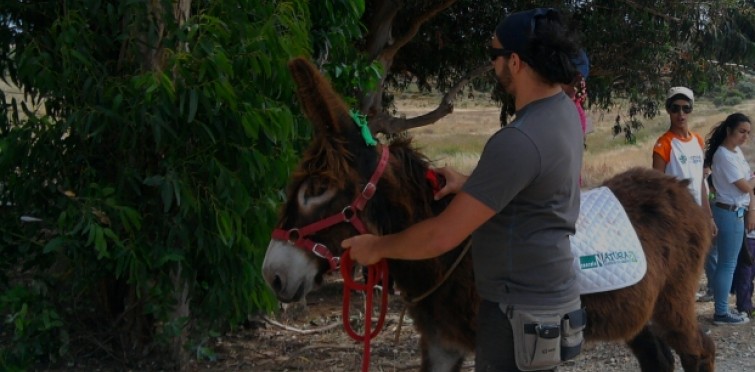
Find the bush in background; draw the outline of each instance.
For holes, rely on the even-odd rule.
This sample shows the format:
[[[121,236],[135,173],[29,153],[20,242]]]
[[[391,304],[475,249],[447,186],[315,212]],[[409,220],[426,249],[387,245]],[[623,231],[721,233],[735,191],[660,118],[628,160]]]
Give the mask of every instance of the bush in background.
[[[717,87],[710,92],[712,102],[718,107],[723,106],[731,106],[739,104],[746,100],[755,98],[755,77],[750,75],[746,75],[731,87],[723,86]]]

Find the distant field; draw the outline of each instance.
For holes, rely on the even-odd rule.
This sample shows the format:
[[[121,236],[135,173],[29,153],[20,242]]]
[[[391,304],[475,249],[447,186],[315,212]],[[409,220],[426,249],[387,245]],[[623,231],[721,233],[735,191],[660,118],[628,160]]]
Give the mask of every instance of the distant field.
[[[468,173],[475,167],[484,143],[490,135],[499,129],[499,108],[479,95],[475,100],[463,99],[458,102],[453,113],[432,125],[410,130],[414,143],[439,166],[450,165]],[[636,132],[637,138],[636,145],[625,144],[623,133],[614,138],[611,130],[617,114],[621,115],[623,121],[628,119],[627,108],[619,106],[612,111],[589,111],[595,130],[587,136],[587,149],[585,153],[582,176],[584,186],[588,188],[595,187],[608,177],[635,166],[651,167],[652,147],[657,137],[668,128],[668,115],[664,110],[653,119],[642,119],[645,127]],[[739,111],[755,118],[755,101],[748,101],[732,107],[716,107],[704,98],[695,103],[695,109],[690,118],[691,128],[705,137],[713,126],[725,118],[728,114]],[[403,113],[408,117],[416,116],[431,110],[440,98],[414,95],[397,99],[396,105],[399,113]],[[751,164],[755,169],[755,141],[751,140],[743,149]]]

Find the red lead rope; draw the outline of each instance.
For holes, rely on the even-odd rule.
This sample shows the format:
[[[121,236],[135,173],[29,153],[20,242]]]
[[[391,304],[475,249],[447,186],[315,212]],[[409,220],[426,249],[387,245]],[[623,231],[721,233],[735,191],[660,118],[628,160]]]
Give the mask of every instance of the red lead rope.
[[[352,276],[353,270],[353,264],[348,250],[341,256],[340,267],[341,273],[344,280],[343,303],[342,315],[344,327],[348,335],[353,339],[364,343],[362,366],[362,371],[365,372],[369,371],[370,340],[378,335],[383,326],[387,309],[388,297],[388,292],[387,288],[383,288],[382,292],[380,310],[378,321],[374,330],[371,330],[371,322],[374,290],[379,280],[382,280],[382,286],[388,286],[388,266],[386,260],[382,260],[376,264],[368,266],[368,271],[366,283],[362,284],[356,282]],[[364,333],[361,335],[356,333],[351,326],[349,319],[350,299],[352,290],[365,292],[366,299],[365,308],[365,318]]]

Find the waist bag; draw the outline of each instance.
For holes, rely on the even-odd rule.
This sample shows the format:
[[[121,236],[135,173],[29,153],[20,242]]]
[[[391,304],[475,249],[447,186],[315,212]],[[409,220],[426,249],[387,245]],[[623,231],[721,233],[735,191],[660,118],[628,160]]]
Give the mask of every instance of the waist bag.
[[[513,330],[513,335],[515,358],[518,368],[524,371],[550,369],[555,367],[564,361],[572,359],[580,354],[583,341],[583,333],[586,323],[586,313],[578,297],[576,300],[562,306],[552,306],[510,305],[500,304],[502,309],[509,319]]]

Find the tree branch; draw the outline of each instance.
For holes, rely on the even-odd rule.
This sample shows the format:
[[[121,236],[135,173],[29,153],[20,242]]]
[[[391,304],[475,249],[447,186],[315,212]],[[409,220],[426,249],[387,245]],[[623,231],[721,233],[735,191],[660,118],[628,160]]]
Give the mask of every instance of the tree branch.
[[[270,324],[281,328],[286,330],[301,334],[311,334],[323,332],[328,331],[337,327],[343,324],[341,321],[334,322],[330,324],[317,328],[304,330],[286,325],[269,318],[263,315],[262,319]]]
[[[376,4],[376,8],[373,15],[368,22],[368,32],[366,36],[365,50],[370,59],[376,59],[384,48],[388,45],[392,43],[392,37],[391,32],[393,23],[396,16],[403,7],[403,3],[396,1],[381,1]]]
[[[646,7],[631,0],[619,0],[622,2],[636,9],[646,12],[670,22],[681,22],[680,18],[673,17],[651,8]]]
[[[410,42],[415,37],[422,25],[435,16],[455,3],[458,0],[445,0],[435,6],[415,19],[405,34],[400,37],[390,46],[382,52],[384,60],[392,60],[398,50]]]
[[[442,101],[452,105],[455,98],[460,90],[469,83],[469,81],[489,71],[493,68],[491,64],[486,63],[470,71],[466,74],[445,94]]]
[[[425,126],[434,123],[453,112],[453,105],[458,92],[473,79],[492,69],[491,64],[485,64],[472,70],[465,75],[444,95],[439,104],[435,109],[425,114],[408,119],[404,117],[395,117],[385,112],[380,113],[371,118],[369,126],[373,133],[395,134],[410,129]]]

